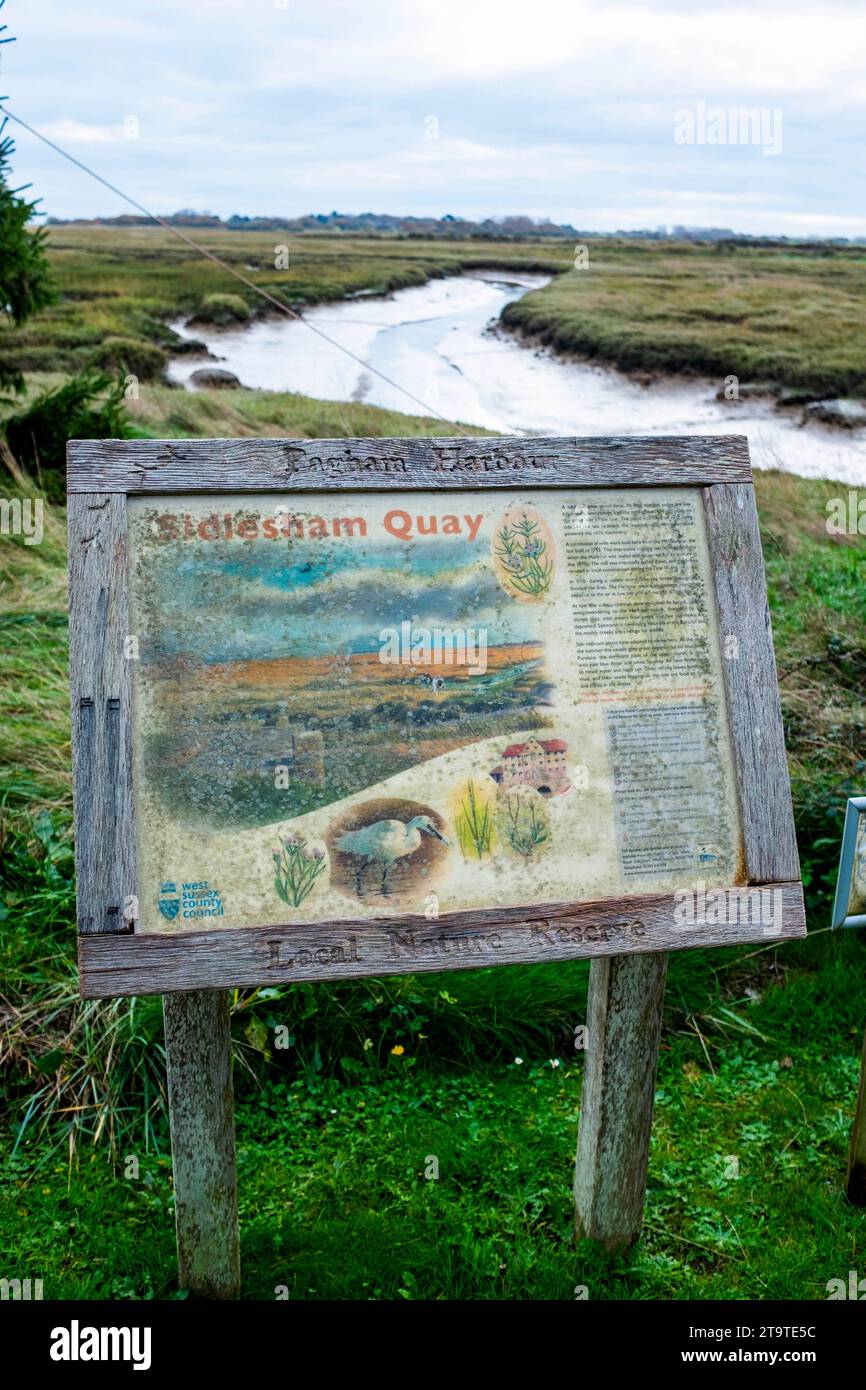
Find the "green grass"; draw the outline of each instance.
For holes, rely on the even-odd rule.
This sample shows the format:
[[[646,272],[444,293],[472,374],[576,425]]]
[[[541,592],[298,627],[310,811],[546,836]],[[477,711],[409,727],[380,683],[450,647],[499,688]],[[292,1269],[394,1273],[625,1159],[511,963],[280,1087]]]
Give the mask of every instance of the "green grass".
[[[244,1087],[236,1120],[245,1297],[304,1299],[571,1299],[582,1285],[591,1299],[821,1299],[829,1281],[863,1260],[864,1216],[841,1200],[839,1180],[857,1064],[842,1026],[831,1037],[812,1037],[789,1058],[785,1039],[731,1033],[710,1043],[711,1071],[697,1038],[685,1028],[667,1036],[656,1108],[644,1236],[636,1250],[612,1262],[573,1242],[569,1193],[582,1070],[574,1055],[474,1063],[471,1068],[409,1068],[405,1055],[376,1076],[346,1083],[328,1076],[270,1077],[253,1093]],[[126,1145],[113,1160],[106,1146],[89,1154],[71,1174],[62,1153],[36,1174],[26,1153],[11,1164],[9,1210],[19,1268],[45,1279],[45,1297],[170,1297],[175,1295],[172,1202],[168,1154]],[[750,1028],[774,1030],[780,1023],[769,1001],[739,1006]],[[794,999],[806,1028],[828,999],[808,985]],[[847,980],[864,958],[851,952],[841,965]],[[561,967],[578,987],[586,967]]]
[[[866,325],[861,309],[866,287],[866,248],[720,246],[591,241],[587,266],[557,277],[550,285],[504,307],[503,322],[557,349],[615,365],[627,371],[693,373],[715,378],[721,388],[726,376],[735,374],[741,382],[769,383],[828,396],[866,394]]]
[[[481,435],[487,432],[474,426],[446,422],[436,418],[407,415],[362,403],[320,400],[293,393],[266,392],[249,389],[188,392],[152,383],[143,383],[138,398],[124,402],[135,430],[145,437],[164,438],[208,437],[233,438],[255,437],[332,438]],[[24,401],[28,402],[42,391],[56,387],[63,378],[58,373],[29,373]],[[10,410],[0,408],[0,418]]]

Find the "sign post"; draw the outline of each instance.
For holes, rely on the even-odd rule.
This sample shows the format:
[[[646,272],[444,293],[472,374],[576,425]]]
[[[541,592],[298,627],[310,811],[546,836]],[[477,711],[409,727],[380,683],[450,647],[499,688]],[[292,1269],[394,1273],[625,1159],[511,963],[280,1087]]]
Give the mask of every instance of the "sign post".
[[[859,1081],[850,1141],[847,1171],[846,1189],[848,1198],[855,1205],[866,1206],[866,1035],[865,1033],[860,1066]]]
[[[847,802],[838,876],[831,923],[833,928],[854,928],[866,926],[866,797],[852,797]],[[850,1141],[846,1185],[848,1198],[855,1205],[866,1206],[866,1033],[864,1035],[857,1097]]]
[[[69,444],[70,614],[80,978],[85,997],[164,994],[181,1281],[193,1291],[230,1298],[239,1284],[227,988],[591,958],[586,1074],[574,1186],[578,1231],[616,1249],[640,1233],[668,951],[803,936],[805,920],[747,441],[727,438],[81,441]]]
[[[638,1238],[642,1225],[658,1054],[661,1033],[667,954],[656,953],[627,957],[604,957],[591,962],[587,1025],[588,1043],[581,1102],[574,1190],[577,1234],[597,1241],[611,1252],[626,1248]]]
[[[163,998],[179,1279],[179,1285],[195,1296],[214,1299],[236,1298],[240,1288],[240,1268],[229,1004],[228,992],[223,990],[167,995]]]

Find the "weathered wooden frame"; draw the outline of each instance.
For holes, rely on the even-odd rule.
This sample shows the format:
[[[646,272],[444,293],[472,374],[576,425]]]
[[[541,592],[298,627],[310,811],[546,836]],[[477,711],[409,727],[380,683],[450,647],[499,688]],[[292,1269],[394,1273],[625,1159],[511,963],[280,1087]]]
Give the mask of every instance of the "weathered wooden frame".
[[[804,910],[751,467],[745,437],[678,438],[290,440],[74,441],[68,447],[70,637],[80,978],[85,997],[212,990],[230,986],[417,972],[544,960],[564,960],[798,937],[805,933]],[[128,633],[126,498],[143,494],[355,490],[659,487],[702,487],[720,634],[732,638],[736,658],[722,663],[742,829],[746,885],[782,895],[782,925],[778,931],[744,923],[682,927],[674,918],[676,895],[667,893],[593,902],[443,914],[435,924],[411,917],[405,927],[390,920],[136,934],[127,905],[137,900],[131,725],[131,675],[123,644]],[[329,959],[338,943],[341,959]]]
[[[836,928],[866,928],[866,914],[848,915],[848,907],[850,900],[857,838],[861,816],[866,818],[866,797],[852,797],[847,801],[840,855],[840,861],[832,914],[831,927]]]
[[[847,802],[840,853],[840,861],[831,919],[831,928],[866,928],[866,914],[848,914],[850,899],[856,847],[861,816],[866,818],[866,796],[849,798]],[[857,1206],[866,1207],[866,1034],[864,1034],[857,1093],[849,1146],[846,1188],[848,1199]]]

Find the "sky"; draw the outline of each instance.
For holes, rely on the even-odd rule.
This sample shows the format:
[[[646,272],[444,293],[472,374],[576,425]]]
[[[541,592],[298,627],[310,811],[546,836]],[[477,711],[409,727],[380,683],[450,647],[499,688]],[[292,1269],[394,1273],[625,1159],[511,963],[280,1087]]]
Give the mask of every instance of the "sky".
[[[290,216],[331,210],[483,218],[522,213],[597,231],[682,224],[797,236],[866,236],[866,20],[862,0],[653,3],[640,5],[621,0],[243,0],[7,0],[1,16],[18,41],[0,48],[0,89],[10,109],[155,212],[196,211]],[[128,210],[118,199],[23,133],[16,133],[15,175],[42,197],[44,212],[56,217],[112,216]],[[746,143],[728,112],[756,109],[765,125]]]

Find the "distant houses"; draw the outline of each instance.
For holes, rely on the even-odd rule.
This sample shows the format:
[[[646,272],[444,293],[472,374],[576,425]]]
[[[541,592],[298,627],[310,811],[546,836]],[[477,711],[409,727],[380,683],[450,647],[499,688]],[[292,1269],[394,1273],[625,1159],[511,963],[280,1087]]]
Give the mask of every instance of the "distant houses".
[[[518,786],[531,786],[543,795],[551,796],[563,793],[569,789],[571,782],[567,761],[568,744],[560,738],[542,740],[532,737],[525,742],[511,744],[503,751],[501,764],[491,770],[490,776],[505,791]]]

